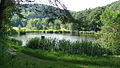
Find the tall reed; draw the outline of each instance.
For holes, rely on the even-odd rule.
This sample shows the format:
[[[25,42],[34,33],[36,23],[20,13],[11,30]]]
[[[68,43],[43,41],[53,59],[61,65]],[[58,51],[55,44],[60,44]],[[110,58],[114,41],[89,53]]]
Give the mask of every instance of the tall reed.
[[[51,50],[58,51],[62,51],[67,53],[76,54],[84,54],[92,56],[101,56],[105,54],[109,54],[110,51],[102,45],[101,45],[98,43],[91,42],[85,41],[79,42],[81,41],[72,42],[68,40],[64,40],[63,38],[63,40],[53,39],[43,39],[37,38],[33,38],[28,42],[27,47],[34,49],[39,49],[51,51]]]

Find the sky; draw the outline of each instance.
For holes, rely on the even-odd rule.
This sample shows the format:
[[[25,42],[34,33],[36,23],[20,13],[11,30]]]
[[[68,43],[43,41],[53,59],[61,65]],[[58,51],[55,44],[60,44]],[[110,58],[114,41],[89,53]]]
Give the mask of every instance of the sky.
[[[65,3],[65,7],[66,6],[68,10],[75,11],[79,11],[91,8],[99,7],[100,6],[104,6],[113,2],[117,1],[119,0],[61,0],[64,5]],[[40,3],[50,5],[48,1],[49,0],[36,0],[36,3]]]
[[[119,0],[63,0],[63,3],[67,6],[68,10],[77,11],[85,10],[86,9],[93,8],[101,6],[104,6],[113,2],[117,1]]]

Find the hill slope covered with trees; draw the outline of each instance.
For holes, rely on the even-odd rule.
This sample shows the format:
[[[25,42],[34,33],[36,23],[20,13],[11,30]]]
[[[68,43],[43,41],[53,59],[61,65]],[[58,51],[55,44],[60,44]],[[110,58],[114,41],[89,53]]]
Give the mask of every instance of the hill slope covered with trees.
[[[71,14],[73,18],[69,18],[70,21],[65,21],[68,19],[61,19],[57,17],[65,16],[64,10],[54,7],[46,5],[40,4],[27,4],[21,5],[19,6],[24,6],[25,8],[21,10],[20,9],[21,14],[23,14],[24,15],[26,19],[22,19],[18,17],[15,14],[13,17],[11,21],[12,21],[11,25],[15,27],[18,27],[20,24],[22,27],[26,27],[35,29],[39,30],[56,29],[61,29],[63,28],[68,30],[72,30],[87,31],[99,31],[101,30],[101,26],[103,26],[103,22],[100,21],[100,17],[104,12],[106,9],[111,8],[113,10],[120,10],[120,5],[119,7],[120,1],[116,1],[118,2],[115,2],[106,6],[94,8],[95,9],[87,9],[83,11],[75,12],[70,11],[70,15]],[[55,11],[55,13],[51,13],[54,11]]]

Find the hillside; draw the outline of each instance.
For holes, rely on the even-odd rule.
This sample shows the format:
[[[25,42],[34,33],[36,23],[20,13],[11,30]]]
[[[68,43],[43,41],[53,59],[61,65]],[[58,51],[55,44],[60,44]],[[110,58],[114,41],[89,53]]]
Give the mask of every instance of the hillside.
[[[12,21],[11,19],[12,23],[11,25],[15,27],[18,27],[20,25],[23,27],[28,27],[26,26],[31,24],[30,23],[31,21],[29,20],[33,20],[37,18],[40,20],[36,20],[42,22],[42,19],[49,18],[44,21],[47,21],[43,23],[47,23],[54,22],[49,25],[45,25],[45,27],[49,27],[48,29],[51,29],[51,27],[48,26],[52,25],[51,24],[60,29],[59,27],[61,27],[60,24],[64,22],[65,24],[66,22],[66,27],[65,25],[64,28],[64,29],[68,29],[69,31],[69,29],[82,31],[99,31],[101,30],[101,26],[103,26],[103,24],[100,20],[100,17],[108,7],[109,8],[113,10],[120,10],[120,1],[118,1],[113,3],[112,3],[108,5],[102,7],[98,7],[93,9],[87,9],[83,11],[75,12],[68,11],[70,12],[70,14],[65,12],[64,10],[54,7],[46,5],[40,4],[30,4],[32,5],[27,4],[21,5],[21,6],[25,7],[21,9],[23,10],[20,11],[22,15],[24,15],[27,19],[16,18],[16,16],[13,16]],[[35,27],[35,29],[42,29],[42,27],[38,28],[36,28],[37,26],[33,26]],[[67,25],[67,24],[68,23],[73,23],[75,24]],[[59,22],[61,23],[58,23],[58,21],[56,22],[55,20],[60,20]],[[43,26],[43,24],[39,24],[39,26]],[[28,26],[30,27],[34,27],[32,26]],[[57,28],[52,28],[54,29],[55,29]],[[72,19],[71,17],[72,15]],[[69,18],[69,22],[68,20]],[[34,20],[33,22],[35,22]]]

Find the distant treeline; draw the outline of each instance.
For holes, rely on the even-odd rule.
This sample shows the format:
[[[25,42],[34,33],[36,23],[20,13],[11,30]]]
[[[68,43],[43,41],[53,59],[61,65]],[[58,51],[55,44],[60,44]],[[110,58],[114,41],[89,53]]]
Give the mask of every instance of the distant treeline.
[[[21,26],[22,27],[26,27],[32,30],[44,30],[53,29],[57,30],[62,29],[72,30],[87,31],[99,31],[101,30],[101,26],[103,26],[103,22],[101,22],[101,16],[107,8],[110,8],[114,10],[119,10],[120,8],[119,3],[120,5],[120,2],[115,2],[106,6],[100,7],[99,7],[92,9],[87,9],[83,11],[75,12],[69,11],[71,15],[74,18],[69,18],[72,20],[70,21],[64,21],[67,19],[62,19],[62,20],[58,17],[64,16],[64,10],[50,6],[46,5],[39,4],[38,6],[38,4],[34,4],[28,5],[29,4],[21,5],[22,6],[26,7],[24,8],[20,11],[22,15],[24,15],[26,19],[22,18],[22,19],[20,18],[16,15],[15,14],[11,20],[12,21],[11,25],[15,27]],[[54,14],[53,12],[54,10]]]

